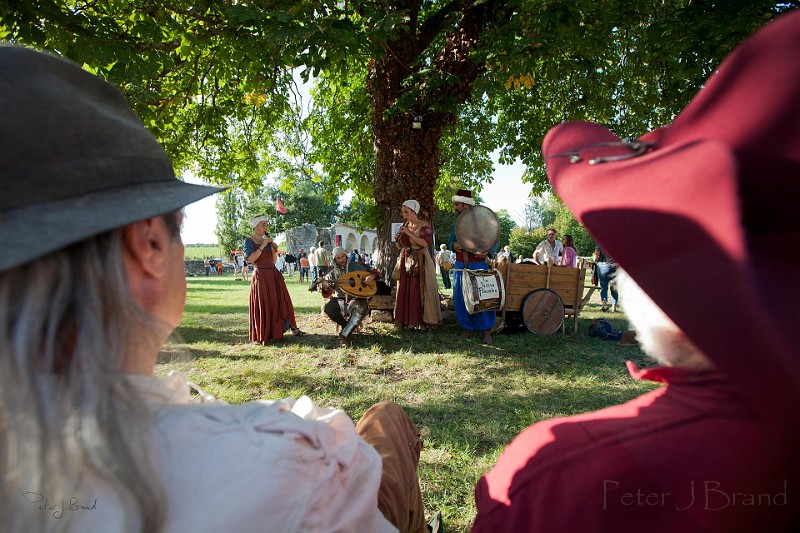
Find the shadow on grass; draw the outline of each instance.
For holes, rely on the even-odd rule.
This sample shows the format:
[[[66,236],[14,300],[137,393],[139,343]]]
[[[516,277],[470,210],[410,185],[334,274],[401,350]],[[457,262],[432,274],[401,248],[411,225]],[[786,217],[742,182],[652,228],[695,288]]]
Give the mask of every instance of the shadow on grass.
[[[247,305],[204,303],[202,304],[186,304],[185,309],[185,313],[208,314],[236,315],[238,317],[243,317],[246,322],[249,317],[249,311]]]
[[[210,326],[199,326],[182,324],[179,328],[178,332],[185,342],[191,344],[205,341],[230,345],[247,342],[247,329],[243,336],[240,329],[222,329]],[[196,346],[192,346],[191,350],[193,354],[200,351]]]
[[[428,399],[423,405],[403,405],[409,415],[420,428],[425,428],[426,440],[432,447],[445,446],[472,450],[478,454],[487,454],[503,448],[518,434],[533,423],[556,416],[564,416],[598,410],[610,405],[627,401],[640,395],[641,391],[626,391],[571,388],[561,389],[551,388],[543,390],[532,390],[522,394],[510,394],[505,390],[476,392],[468,389],[452,390]],[[553,416],[536,416],[543,411],[548,412]]]

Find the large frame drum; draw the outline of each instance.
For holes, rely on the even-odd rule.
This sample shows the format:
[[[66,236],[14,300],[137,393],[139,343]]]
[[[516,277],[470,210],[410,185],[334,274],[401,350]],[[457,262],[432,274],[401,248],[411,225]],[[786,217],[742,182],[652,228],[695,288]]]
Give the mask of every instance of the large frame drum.
[[[484,206],[472,206],[459,214],[455,222],[455,232],[457,241],[467,253],[482,253],[491,250],[500,239],[500,227],[499,220],[492,210]]]

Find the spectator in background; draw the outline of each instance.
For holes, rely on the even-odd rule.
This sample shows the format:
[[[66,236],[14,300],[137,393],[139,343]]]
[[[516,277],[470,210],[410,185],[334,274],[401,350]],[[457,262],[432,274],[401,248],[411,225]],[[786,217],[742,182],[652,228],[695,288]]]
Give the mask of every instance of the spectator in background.
[[[311,280],[312,290],[317,291],[315,283],[319,277],[319,271],[317,267],[316,256],[316,247],[312,246],[309,251],[308,257],[310,266],[309,271],[311,276]]]
[[[446,244],[442,243],[440,246],[440,250],[436,255],[436,262],[439,267],[443,283],[443,287],[448,290],[451,289],[450,269],[452,268],[451,255]]]
[[[293,275],[297,259],[292,253],[291,251],[288,251],[285,257],[287,273],[290,277]]]
[[[574,246],[574,239],[572,235],[566,234],[562,237],[562,247],[563,251],[561,261],[557,266],[562,266],[575,268],[577,265],[577,252]]]
[[[318,272],[318,277],[324,277],[331,265],[331,259],[328,252],[324,246],[324,241],[319,241],[317,248],[314,252],[316,260],[316,264]]]
[[[236,252],[231,252],[231,258],[233,263],[234,269],[234,281],[238,281],[242,279],[241,274],[241,266],[239,254]]]
[[[242,275],[243,281],[249,281],[249,265],[245,258],[243,256],[242,261]]]
[[[219,276],[221,276],[223,272],[223,263],[222,259],[221,259],[216,262],[216,268],[218,277]]]
[[[600,286],[601,310],[604,312],[608,310],[608,293],[611,292],[612,304],[612,312],[616,312],[619,296],[613,279],[616,272],[616,266],[612,258],[607,255],[599,243],[596,246],[593,257],[596,267],[596,272]]]
[[[498,255],[498,259],[500,257],[505,257],[510,262],[515,262],[515,258],[513,253],[511,252],[510,247],[511,246],[506,245],[503,249]]]
[[[556,240],[556,232],[554,228],[549,228],[547,231],[547,238],[539,243],[533,254],[533,261],[537,264],[559,264],[561,260],[563,249],[562,243]]]
[[[275,263],[275,269],[279,272],[283,273],[284,272],[285,264],[286,264],[285,260],[285,256],[282,251],[278,251],[277,256]]]
[[[208,276],[210,275],[211,266],[211,262],[209,257],[205,257],[203,263],[204,263],[205,275]]]
[[[300,282],[309,282],[309,269],[310,265],[308,257],[304,254],[302,254],[299,259],[300,269]]]

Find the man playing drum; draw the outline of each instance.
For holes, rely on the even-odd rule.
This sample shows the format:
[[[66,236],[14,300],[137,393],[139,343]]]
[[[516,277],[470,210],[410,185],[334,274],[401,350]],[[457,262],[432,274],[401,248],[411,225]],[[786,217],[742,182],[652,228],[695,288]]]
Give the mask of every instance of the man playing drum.
[[[491,330],[496,322],[496,311],[483,311],[471,314],[467,310],[463,294],[463,272],[457,270],[453,283],[453,299],[458,323],[465,330],[461,333],[460,338],[468,338],[478,331],[482,334],[482,343],[492,345]],[[474,253],[467,252],[458,241],[456,235],[456,224],[454,223],[452,228],[448,247],[456,252],[455,269],[486,270],[489,268],[486,262],[487,258],[495,253],[498,246],[496,242],[490,250]],[[458,190],[451,200],[458,215],[476,205],[470,190]]]

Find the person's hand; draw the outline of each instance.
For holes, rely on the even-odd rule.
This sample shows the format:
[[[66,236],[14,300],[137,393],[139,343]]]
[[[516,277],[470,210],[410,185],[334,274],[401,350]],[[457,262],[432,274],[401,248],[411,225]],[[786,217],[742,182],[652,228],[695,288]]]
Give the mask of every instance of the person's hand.
[[[376,277],[375,274],[370,274],[364,279],[364,283],[368,285],[372,285],[376,281]]]
[[[457,242],[454,243],[453,249],[456,251],[460,251],[462,250],[462,246]]]

